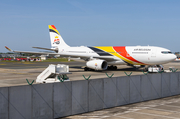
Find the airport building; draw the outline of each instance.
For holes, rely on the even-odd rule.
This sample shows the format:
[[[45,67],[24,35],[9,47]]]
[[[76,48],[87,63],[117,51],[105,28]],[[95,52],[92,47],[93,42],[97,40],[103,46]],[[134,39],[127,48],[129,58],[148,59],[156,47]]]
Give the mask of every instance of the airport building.
[[[0,53],[0,58],[15,57],[21,57],[23,56],[19,54],[15,54],[13,53],[14,54],[3,53],[1,55]]]

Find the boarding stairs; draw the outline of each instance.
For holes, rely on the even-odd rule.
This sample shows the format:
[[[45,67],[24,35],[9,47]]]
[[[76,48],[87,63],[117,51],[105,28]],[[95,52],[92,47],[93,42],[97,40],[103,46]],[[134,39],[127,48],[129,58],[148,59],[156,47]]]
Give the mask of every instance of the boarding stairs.
[[[64,81],[69,81],[69,77],[68,79],[67,74],[71,74],[71,72],[69,72],[69,66],[67,65],[61,64],[53,65],[55,64],[50,64],[42,73],[37,76],[36,83],[50,83]]]

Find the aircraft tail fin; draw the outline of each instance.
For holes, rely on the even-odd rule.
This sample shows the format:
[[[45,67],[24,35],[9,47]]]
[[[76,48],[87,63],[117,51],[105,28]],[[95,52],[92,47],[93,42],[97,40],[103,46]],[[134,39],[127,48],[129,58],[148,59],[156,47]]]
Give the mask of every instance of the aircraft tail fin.
[[[56,48],[59,47],[57,48],[61,47],[65,48],[66,47],[71,47],[67,45],[64,41],[60,34],[54,25],[49,25],[49,29],[51,44],[51,46]]]

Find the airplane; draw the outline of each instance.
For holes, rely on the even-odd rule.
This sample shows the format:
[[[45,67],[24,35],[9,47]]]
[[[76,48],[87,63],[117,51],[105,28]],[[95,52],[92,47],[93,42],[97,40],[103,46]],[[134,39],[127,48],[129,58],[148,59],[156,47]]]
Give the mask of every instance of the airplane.
[[[51,45],[52,46],[51,48],[33,47],[34,48],[52,51],[54,52],[40,52],[20,51],[14,51],[9,48],[5,46],[9,51],[12,51],[18,53],[43,54],[41,55],[60,55],[60,57],[67,57],[80,59],[86,61],[86,66],[83,71],[96,70],[106,70],[111,69],[116,70],[117,66],[115,65],[126,65],[134,67],[141,67],[157,65],[158,66],[175,60],[176,59],[176,55],[174,54],[169,50],[165,48],[153,46],[88,46],[72,47],[68,45],[67,45],[54,25],[49,25],[49,29]]]

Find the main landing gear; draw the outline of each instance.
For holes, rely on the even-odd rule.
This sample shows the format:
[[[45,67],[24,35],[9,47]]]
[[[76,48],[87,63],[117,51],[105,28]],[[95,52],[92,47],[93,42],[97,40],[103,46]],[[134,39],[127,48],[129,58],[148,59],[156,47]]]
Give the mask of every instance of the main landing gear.
[[[84,71],[93,71],[95,70],[87,67],[86,68],[85,66]]]
[[[111,65],[110,67],[109,65],[107,69],[110,70],[117,70],[117,66],[115,66]]]

